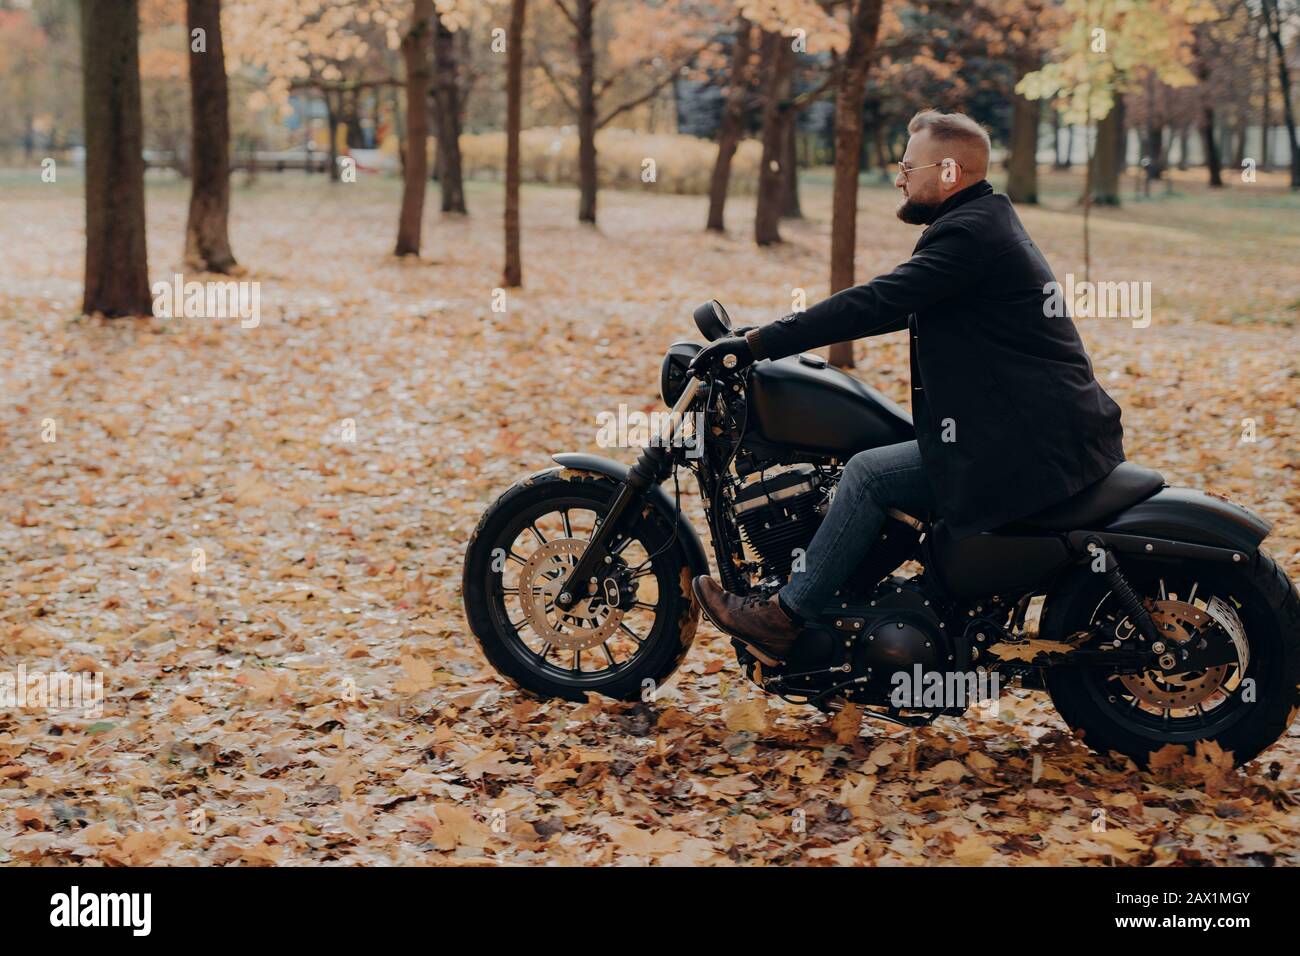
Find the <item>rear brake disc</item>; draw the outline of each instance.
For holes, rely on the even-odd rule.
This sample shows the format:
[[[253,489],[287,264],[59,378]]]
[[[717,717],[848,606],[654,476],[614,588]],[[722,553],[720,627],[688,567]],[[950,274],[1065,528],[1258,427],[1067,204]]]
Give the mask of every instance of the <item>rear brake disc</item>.
[[[1151,617],[1162,637],[1176,648],[1204,638],[1209,632],[1219,628],[1232,640],[1238,659],[1239,673],[1243,673],[1248,662],[1248,652],[1240,620],[1232,609],[1215,597],[1205,609],[1187,602],[1163,600],[1149,602]],[[1201,670],[1193,670],[1177,673],[1149,670],[1139,674],[1124,675],[1120,679],[1124,687],[1141,701],[1162,709],[1182,709],[1195,707],[1212,696],[1222,688],[1229,673],[1230,664],[1220,664]]]

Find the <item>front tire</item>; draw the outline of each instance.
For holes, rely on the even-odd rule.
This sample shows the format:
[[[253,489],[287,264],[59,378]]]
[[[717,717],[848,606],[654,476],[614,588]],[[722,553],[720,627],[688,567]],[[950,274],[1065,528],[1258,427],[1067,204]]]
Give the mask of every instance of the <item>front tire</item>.
[[[462,588],[467,620],[486,657],[496,670],[521,689],[543,697],[583,701],[590,692],[621,700],[635,700],[666,682],[684,658],[696,633],[699,611],[691,590],[691,569],[670,518],[649,507],[642,510],[620,540],[619,558],[632,570],[642,568],[631,585],[636,597],[615,621],[612,609],[593,604],[589,616],[579,620],[556,612],[551,593],[607,511],[620,485],[606,476],[554,467],[517,482],[494,502],[483,515],[467,547]]]
[[[1122,567],[1139,595],[1156,599],[1192,595],[1190,606],[1205,609],[1212,595],[1231,603],[1243,627],[1249,654],[1244,672],[1223,674],[1220,689],[1192,707],[1184,706],[1206,672],[1190,672],[1186,681],[1167,686],[1146,676],[1121,679],[1093,667],[1049,667],[1045,679],[1053,702],[1064,721],[1097,753],[1118,752],[1147,768],[1151,753],[1170,743],[1194,749],[1196,742],[1214,742],[1241,766],[1285,734],[1300,703],[1300,594],[1273,559],[1261,551],[1245,569],[1223,564],[1165,564],[1130,562]],[[1058,642],[1095,624],[1109,612],[1114,620],[1114,599],[1099,575],[1080,570],[1048,602],[1042,626],[1043,637]],[[1226,671],[1240,670],[1234,663]]]

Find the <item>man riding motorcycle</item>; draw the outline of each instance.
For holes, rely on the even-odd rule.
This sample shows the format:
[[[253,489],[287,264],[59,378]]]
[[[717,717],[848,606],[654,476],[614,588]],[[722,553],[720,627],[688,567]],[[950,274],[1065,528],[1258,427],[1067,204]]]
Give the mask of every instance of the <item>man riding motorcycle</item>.
[[[715,625],[742,640],[759,660],[773,667],[785,659],[805,623],[811,623],[874,544],[890,508],[911,514],[937,511],[957,539],[995,528],[1055,505],[1106,477],[1124,458],[1120,409],[1099,385],[1071,317],[1047,306],[1054,275],[1005,195],[995,194],[987,180],[989,137],[980,125],[965,115],[927,110],[909,122],[910,137],[895,183],[904,196],[896,213],[903,222],[926,226],[909,259],[887,274],[743,335],[718,340],[699,353],[690,367],[699,373],[721,363],[730,370],[855,338],[908,329],[911,337],[912,410],[918,440],[861,451],[849,460],[829,511],[807,550],[805,565],[772,597],[731,595],[709,576],[696,577],[693,592]]]

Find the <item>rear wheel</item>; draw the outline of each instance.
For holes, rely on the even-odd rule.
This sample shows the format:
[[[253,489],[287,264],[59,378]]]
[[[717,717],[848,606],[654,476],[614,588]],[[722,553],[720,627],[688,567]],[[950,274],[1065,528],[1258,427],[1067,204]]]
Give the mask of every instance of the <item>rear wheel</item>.
[[[462,588],[468,621],[487,658],[500,673],[524,689],[542,696],[582,701],[589,691],[624,700],[640,699],[646,687],[665,683],[684,657],[694,637],[699,613],[690,588],[691,572],[669,518],[648,507],[615,542],[613,561],[603,569],[598,589],[565,613],[556,606],[556,597],[619,488],[613,480],[590,473],[551,469],[519,482],[497,499],[480,520],[467,550]]]
[[[1125,674],[1096,667],[1048,667],[1045,680],[1054,703],[1063,719],[1097,752],[1118,751],[1145,767],[1151,753],[1172,742],[1192,749],[1197,741],[1213,741],[1242,765],[1283,736],[1300,701],[1300,595],[1275,562],[1262,551],[1246,569],[1224,564],[1123,564],[1124,574],[1151,610],[1152,617],[1174,655],[1203,642],[1219,642],[1222,662],[1198,669],[1168,669]],[[1100,627],[1127,640],[1136,630],[1099,574],[1080,571],[1048,603],[1041,631],[1046,639],[1060,641],[1079,631]]]

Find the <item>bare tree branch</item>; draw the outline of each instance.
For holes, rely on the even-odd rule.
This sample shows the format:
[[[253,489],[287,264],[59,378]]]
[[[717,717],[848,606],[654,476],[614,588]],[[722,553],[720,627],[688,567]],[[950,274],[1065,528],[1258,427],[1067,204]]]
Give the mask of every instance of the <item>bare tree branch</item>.
[[[545,59],[538,59],[537,64],[567,108],[576,115],[578,111],[577,107],[558,79],[553,73]]]
[[[554,0],[556,5],[574,28],[577,29],[578,27],[577,21],[575,16],[566,6],[563,0]]]
[[[692,50],[684,57],[680,59],[665,73],[664,77],[643,94],[622,103],[597,121],[596,125],[598,129],[602,128],[619,115],[640,105],[650,100],[660,92],[676,77],[680,70],[711,44],[720,38],[721,34],[716,34]]]

